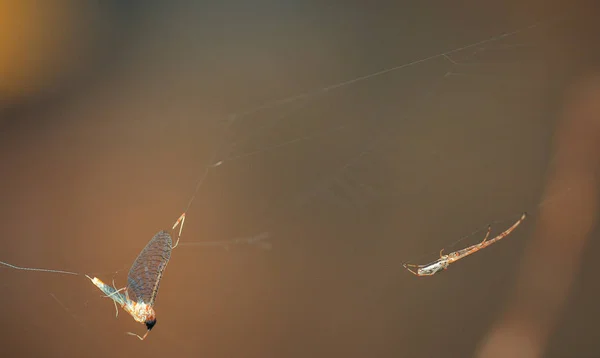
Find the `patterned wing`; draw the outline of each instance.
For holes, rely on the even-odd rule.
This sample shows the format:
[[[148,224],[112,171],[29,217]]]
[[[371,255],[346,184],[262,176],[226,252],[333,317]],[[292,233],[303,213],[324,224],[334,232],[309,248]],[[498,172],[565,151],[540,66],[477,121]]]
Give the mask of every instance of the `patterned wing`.
[[[128,276],[127,292],[131,300],[138,302],[143,302],[153,306],[157,295],[161,278],[171,256],[172,244],[172,239],[169,233],[165,231],[160,231],[154,236],[137,257],[130,270]]]

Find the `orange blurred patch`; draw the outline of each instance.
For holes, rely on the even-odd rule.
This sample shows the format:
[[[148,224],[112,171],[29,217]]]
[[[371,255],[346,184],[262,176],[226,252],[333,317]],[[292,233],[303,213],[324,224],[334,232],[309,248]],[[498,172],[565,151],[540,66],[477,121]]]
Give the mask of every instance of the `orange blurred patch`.
[[[79,18],[81,5],[76,5],[77,1],[48,1],[22,0],[18,1],[8,0],[0,0],[0,98],[10,101],[37,92],[46,84],[51,83],[67,70],[79,34],[77,30],[81,23]]]

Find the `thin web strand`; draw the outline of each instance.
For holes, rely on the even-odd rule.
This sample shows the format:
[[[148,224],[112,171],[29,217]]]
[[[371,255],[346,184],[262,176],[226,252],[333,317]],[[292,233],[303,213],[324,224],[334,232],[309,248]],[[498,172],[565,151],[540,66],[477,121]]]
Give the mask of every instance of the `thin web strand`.
[[[281,148],[307,141],[326,135],[333,133],[338,132],[349,127],[354,126],[358,124],[358,122],[352,124],[339,126],[334,128],[328,128],[328,129],[297,138],[284,142],[261,148],[250,152],[244,153],[230,157],[221,161],[223,163],[225,163],[242,159],[249,157],[258,155],[277,149],[281,149]]]
[[[309,140],[322,135],[328,134],[328,132],[335,132],[347,126],[341,126],[331,129],[326,129],[322,132],[319,132],[289,140],[285,142],[265,147],[249,152],[231,156],[219,161],[219,165],[227,162],[261,154],[272,150],[281,148],[290,145],[297,144],[303,141]],[[457,62],[450,57],[449,54],[456,52],[465,48],[461,48],[440,55],[454,66],[465,66],[474,65],[471,63]],[[261,129],[265,127],[270,127],[276,124],[279,119],[287,117],[294,112],[307,106],[309,104],[305,104],[281,116],[274,121],[269,123],[269,125],[261,127]],[[519,44],[515,45],[507,44],[499,48],[502,50],[511,49],[520,46],[526,46],[523,44]],[[443,78],[448,78],[449,76],[462,75],[469,75],[467,74],[459,73],[451,71],[446,72]],[[514,35],[518,32],[513,32],[515,33],[507,34],[506,36]],[[250,135],[253,136],[259,132],[255,131]],[[505,37],[500,37],[493,39],[497,40]],[[475,76],[479,76],[481,74],[474,74]]]
[[[315,96],[325,92],[329,92],[355,83],[363,81],[405,68],[429,61],[435,59],[447,56],[451,54],[487,43],[495,41],[538,27],[541,23],[534,24],[511,32],[498,35],[473,43],[466,45],[447,51],[409,62],[355,78],[303,93],[277,100],[271,101],[242,112],[232,115],[237,119],[262,110],[274,108],[279,106]]]

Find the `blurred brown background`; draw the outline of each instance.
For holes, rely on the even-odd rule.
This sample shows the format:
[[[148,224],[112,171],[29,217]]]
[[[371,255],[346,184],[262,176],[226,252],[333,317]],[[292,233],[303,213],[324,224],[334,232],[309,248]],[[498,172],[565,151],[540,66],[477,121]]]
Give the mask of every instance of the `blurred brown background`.
[[[123,333],[144,330],[122,311],[115,321],[113,304],[83,278],[0,269],[3,314],[1,356],[78,357],[161,355],[228,357],[432,357],[469,357],[500,313],[514,283],[520,258],[533,228],[532,219],[505,240],[434,277],[418,279],[403,270],[400,262],[443,248],[474,229],[495,220],[511,220],[527,209],[535,219],[550,158],[560,92],[575,73],[580,74],[595,64],[592,20],[594,8],[536,1],[507,3],[464,1],[456,3],[425,1],[378,5],[325,6],[322,2],[226,1],[213,5],[188,2],[52,1],[0,1],[0,209],[4,232],[0,260],[23,266],[45,267],[93,273],[109,283],[115,270],[117,286],[125,284],[128,267],[145,244],[160,229],[168,228],[182,211],[219,137],[224,118],[268,101],[305,92],[429,56],[541,22],[539,26],[516,35],[454,53],[451,60],[439,58],[323,94],[242,117],[228,132],[225,158],[322,132],[323,136],[224,163],[208,178],[188,215],[184,234],[187,241],[224,240],[268,230],[274,235],[273,251],[245,250],[228,251],[181,246],[174,251],[157,299],[158,324],[144,343]],[[591,315],[598,288],[592,264],[597,242],[590,241],[566,309],[546,353],[548,357],[597,357],[600,353]]]

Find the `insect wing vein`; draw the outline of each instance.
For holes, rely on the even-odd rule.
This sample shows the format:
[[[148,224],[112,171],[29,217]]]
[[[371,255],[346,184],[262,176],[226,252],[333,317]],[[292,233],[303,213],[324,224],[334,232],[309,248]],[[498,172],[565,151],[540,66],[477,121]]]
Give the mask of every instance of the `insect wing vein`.
[[[161,278],[171,256],[172,244],[172,239],[169,233],[165,231],[160,231],[154,236],[140,253],[133,264],[129,272],[127,290],[130,299],[138,303],[143,302],[147,304],[153,305],[157,294]]]

